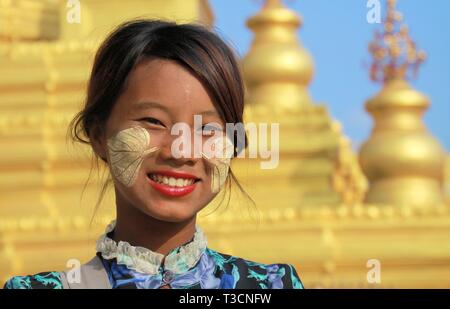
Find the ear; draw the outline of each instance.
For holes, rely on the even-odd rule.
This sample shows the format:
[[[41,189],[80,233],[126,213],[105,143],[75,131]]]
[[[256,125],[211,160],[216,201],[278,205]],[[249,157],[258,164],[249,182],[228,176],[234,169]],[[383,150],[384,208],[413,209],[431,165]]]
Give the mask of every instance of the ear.
[[[105,137],[103,129],[98,125],[94,125],[91,130],[89,134],[90,136],[91,145],[93,149],[97,156],[99,156],[106,164],[107,162],[107,148],[106,137]]]

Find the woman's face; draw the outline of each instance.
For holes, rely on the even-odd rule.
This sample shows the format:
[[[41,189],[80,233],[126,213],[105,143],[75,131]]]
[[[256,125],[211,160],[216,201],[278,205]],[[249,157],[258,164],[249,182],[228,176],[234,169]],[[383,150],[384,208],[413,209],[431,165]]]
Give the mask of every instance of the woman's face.
[[[215,123],[206,127],[224,129],[225,125],[200,81],[195,78],[190,72],[175,62],[161,59],[152,59],[140,63],[130,74],[126,87],[114,106],[106,125],[99,152],[107,157],[108,162],[114,182],[118,207],[133,207],[158,220],[172,222],[179,222],[190,219],[213,199],[217,193],[217,187],[222,185],[228,173],[227,164],[218,169],[209,155],[199,157],[198,152],[202,153],[202,147],[213,132],[194,127],[194,115],[201,115],[202,124]],[[171,134],[172,126],[182,123],[190,129],[190,135],[184,135],[183,144],[179,144],[177,156],[172,149],[173,140],[180,140],[180,136]],[[224,131],[215,131],[221,135]],[[221,179],[218,184],[217,175]],[[186,146],[190,142],[191,148]]]

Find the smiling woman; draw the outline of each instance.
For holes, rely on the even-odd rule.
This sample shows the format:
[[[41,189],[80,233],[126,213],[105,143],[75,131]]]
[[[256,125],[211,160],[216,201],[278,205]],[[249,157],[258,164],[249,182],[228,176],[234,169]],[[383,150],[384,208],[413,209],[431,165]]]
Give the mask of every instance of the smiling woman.
[[[97,52],[90,79],[85,107],[72,122],[71,132],[76,140],[91,145],[95,155],[103,161],[111,172],[115,192],[117,216],[97,242],[95,257],[79,269],[79,277],[70,272],[45,272],[34,275],[13,277],[6,283],[5,288],[195,288],[214,289],[231,288],[235,289],[254,288],[303,288],[301,282],[294,268],[288,264],[263,264],[220,253],[208,247],[206,237],[196,222],[197,213],[205,207],[231,179],[236,180],[230,169],[231,159],[239,154],[248,143],[236,132],[229,134],[222,130],[226,123],[242,123],[244,104],[244,89],[240,71],[233,51],[214,33],[199,25],[183,24],[154,20],[137,20],[120,25],[106,40]],[[194,131],[188,139],[174,147],[175,136],[172,129],[180,124]],[[196,126],[194,119],[202,115],[202,122]],[[196,137],[201,143],[191,143]],[[214,141],[207,143],[206,138]]]

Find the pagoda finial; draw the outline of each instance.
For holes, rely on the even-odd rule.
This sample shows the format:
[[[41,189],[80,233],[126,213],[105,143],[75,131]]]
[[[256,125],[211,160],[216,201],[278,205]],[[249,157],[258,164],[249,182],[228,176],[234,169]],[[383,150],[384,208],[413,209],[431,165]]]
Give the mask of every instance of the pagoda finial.
[[[416,76],[419,66],[423,63],[426,58],[425,52],[418,50],[414,41],[410,38],[407,26],[403,22],[403,17],[401,13],[396,10],[396,0],[387,0],[387,15],[384,22],[384,28],[382,32],[378,31],[375,32],[375,37],[369,46],[369,50],[373,57],[373,61],[370,70],[370,77],[373,81],[384,82],[395,79],[406,79]],[[412,70],[412,76],[408,76],[408,70]]]
[[[280,0],[265,0],[264,3],[264,7],[278,7],[282,5],[282,1]]]

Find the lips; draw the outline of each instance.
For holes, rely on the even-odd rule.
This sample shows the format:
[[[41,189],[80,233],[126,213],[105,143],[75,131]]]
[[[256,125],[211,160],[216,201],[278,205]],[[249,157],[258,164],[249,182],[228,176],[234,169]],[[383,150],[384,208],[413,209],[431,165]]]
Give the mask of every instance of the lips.
[[[168,170],[159,170],[147,174],[148,181],[153,188],[162,194],[167,196],[174,197],[178,197],[186,195],[190,193],[195,189],[197,182],[202,180],[191,174],[180,172]]]

